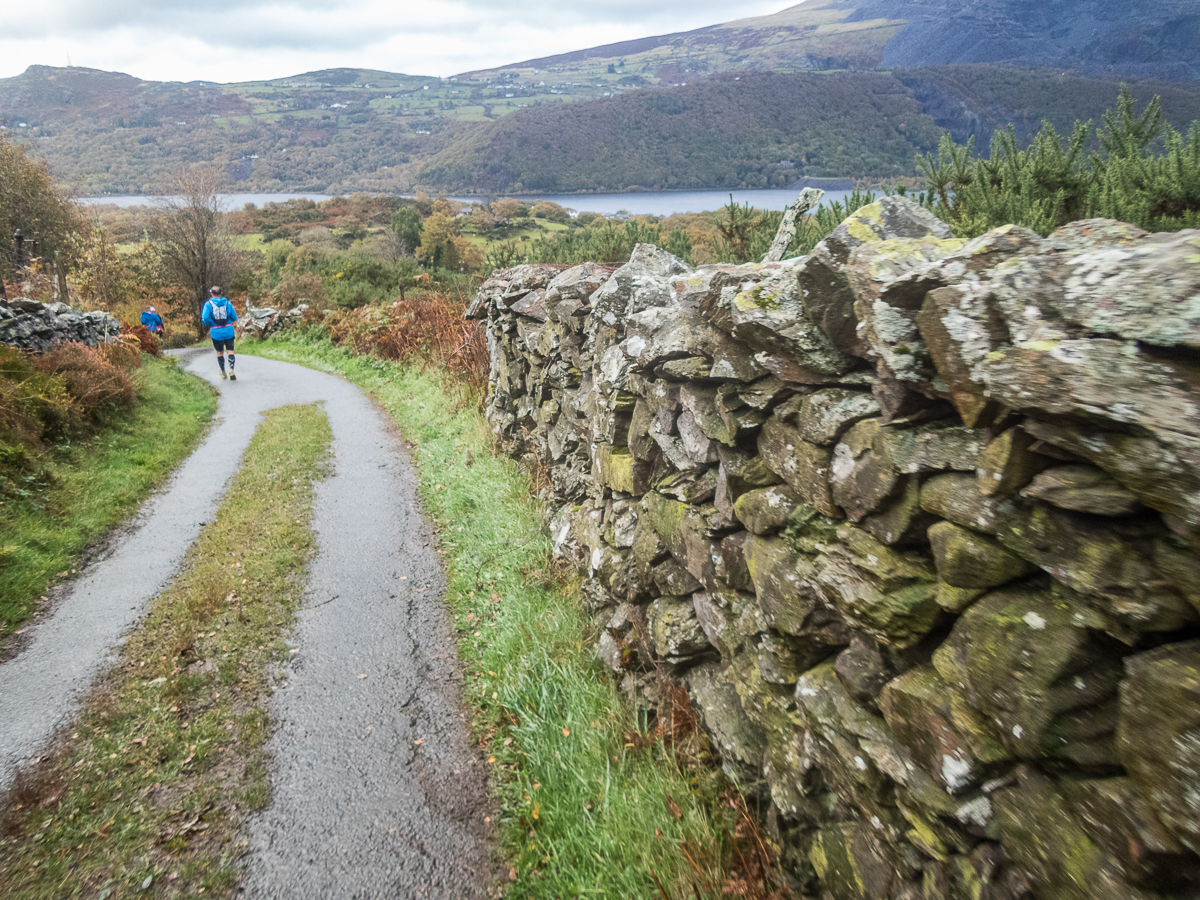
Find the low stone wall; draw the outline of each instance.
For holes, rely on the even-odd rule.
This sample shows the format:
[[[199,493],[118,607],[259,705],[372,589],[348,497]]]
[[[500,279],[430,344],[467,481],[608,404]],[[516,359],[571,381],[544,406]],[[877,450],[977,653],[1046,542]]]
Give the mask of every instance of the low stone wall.
[[[840,900],[1040,900],[1200,896],[1200,309],[1200,236],[1195,232],[1153,235],[1107,220],[1074,223],[1047,239],[1015,226],[967,242],[951,238],[946,226],[900,197],[859,210],[807,257],[768,264],[691,267],[646,244],[621,268],[525,266],[493,273],[468,313],[486,319],[493,366],[487,418],[513,454],[546,474],[556,550],[587,568],[583,595],[603,629],[597,650],[631,693],[653,696],[658,671],[685,682],[727,770],[749,787],[765,785],[773,802],[770,823],[804,892]]]
[[[263,340],[272,335],[283,333],[303,321],[303,315],[310,307],[303,303],[293,308],[283,311],[269,307],[247,307],[244,314],[238,321],[235,327],[243,337],[256,337]]]
[[[33,299],[21,298],[6,300],[0,297],[0,342],[23,350],[42,352],[61,342],[72,341],[83,343],[93,347],[102,342],[116,339],[120,330],[120,323],[108,313],[99,311],[81,312],[59,302],[45,304]]]

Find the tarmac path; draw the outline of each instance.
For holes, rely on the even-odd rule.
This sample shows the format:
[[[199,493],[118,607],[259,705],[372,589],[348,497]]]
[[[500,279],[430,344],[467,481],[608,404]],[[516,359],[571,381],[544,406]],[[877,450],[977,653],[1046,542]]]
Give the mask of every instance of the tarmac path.
[[[179,352],[185,367],[222,388],[216,423],[201,445],[149,502],[111,550],[67,586],[53,614],[36,626],[25,650],[0,667],[0,791],[9,785],[18,766],[40,754],[56,727],[67,721],[97,674],[113,662],[120,639],[174,575],[186,550],[213,515],[264,412],[281,405],[321,402],[334,434],[332,474],[317,486],[313,511],[317,545],[305,603],[292,638],[292,660],[268,707],[278,727],[267,745],[272,757],[272,804],[247,822],[248,851],[242,896],[258,898],[484,898],[492,881],[486,771],[472,743],[459,701],[461,677],[443,600],[444,581],[431,534],[417,507],[415,474],[387,421],[358,389],[342,379],[290,364],[240,355],[237,382],[220,382],[211,350]]]

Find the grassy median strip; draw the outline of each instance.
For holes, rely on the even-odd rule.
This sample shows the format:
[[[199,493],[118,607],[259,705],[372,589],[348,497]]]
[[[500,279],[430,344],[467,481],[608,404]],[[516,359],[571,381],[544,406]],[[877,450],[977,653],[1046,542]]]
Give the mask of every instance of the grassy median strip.
[[[286,661],[288,650],[281,636],[290,629],[302,592],[306,564],[314,545],[310,525],[314,482],[324,476],[331,438],[326,416],[314,406],[291,406],[268,412],[249,448],[215,521],[204,529],[172,586],[153,602],[151,611],[123,647],[118,666],[96,686],[75,724],[34,771],[22,773],[0,812],[0,880],[5,898],[118,898],[132,896],[180,897],[229,892],[238,877],[238,825],[246,812],[264,807],[270,798],[263,745],[269,731],[265,704],[273,671]]]
[[[43,464],[49,475],[21,487],[0,505],[0,640],[15,630],[36,610],[39,600],[54,581],[70,574],[80,552],[112,527],[128,518],[156,486],[191,452],[216,409],[216,396],[206,383],[183,372],[172,360],[161,360],[146,356],[137,372],[138,404],[132,411],[115,413],[112,424],[86,444],[47,453]]]
[[[592,652],[591,627],[575,596],[575,584],[554,575],[554,564],[528,484],[510,459],[493,456],[487,428],[472,403],[457,395],[437,371],[350,355],[325,341],[298,337],[240,349],[341,374],[373,394],[413,443],[424,508],[436,520],[448,570],[449,600],[459,632],[467,699],[476,712],[475,726],[493,765],[502,814],[499,835],[511,866],[509,896],[524,898],[643,898],[660,896],[659,882],[673,896],[720,896],[723,834],[736,827],[737,810],[718,801],[719,776],[704,766],[684,767],[659,734],[647,734],[616,689],[614,679]]]

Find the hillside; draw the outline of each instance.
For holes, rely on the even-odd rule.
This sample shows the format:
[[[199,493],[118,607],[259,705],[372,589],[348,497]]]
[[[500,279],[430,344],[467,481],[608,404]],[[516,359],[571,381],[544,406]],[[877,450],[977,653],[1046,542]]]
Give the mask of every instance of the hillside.
[[[1120,80],[1140,78],[1134,91],[1143,99],[1160,92],[1168,118],[1180,128],[1200,116],[1200,4],[1187,0],[898,0],[811,0],[770,15],[566,53],[445,79],[355,68],[324,69],[272,80],[232,84],[155,82],[93,69],[32,66],[20,76],[0,79],[0,130],[32,144],[80,194],[156,191],[181,166],[203,162],[224,165],[235,188],[255,191],[404,192],[420,185],[455,191],[582,190],[778,185],[801,175],[850,177],[914,174],[912,153],[928,146],[937,130],[985,139],[1011,121],[1027,136],[1047,117],[1064,131],[1075,118],[1094,118],[1114,101]]]
[[[799,176],[893,176],[911,173],[914,152],[934,147],[941,133],[900,82],[889,76],[870,73],[845,73],[825,76],[750,73],[719,76],[688,87],[641,91],[588,103],[526,110],[476,129],[436,156],[419,170],[418,181],[438,189],[500,192],[767,187],[784,187]]]
[[[742,19],[700,29],[601,46],[459,75],[460,80],[527,79],[538,73],[571,73],[586,78],[609,77],[650,84],[674,83],[727,71],[789,71],[937,66],[982,63],[1067,69],[1079,72],[1185,82],[1200,79],[1200,6],[1189,0],[1001,0],[809,0],[773,15]]]
[[[489,70],[461,73],[459,80],[480,80],[542,73],[572,72],[592,77],[608,74],[623,78],[636,78],[652,83],[677,81],[684,76],[703,76],[728,71],[757,70],[789,71],[856,68],[873,69],[880,63],[885,45],[904,27],[905,21],[884,15],[852,22],[846,21],[856,10],[843,0],[812,0],[768,16],[741,19],[692,31],[644,38],[520,62]],[[610,63],[618,71],[608,72]]]
[[[30,140],[63,178],[83,194],[148,192],[158,190],[179,166],[203,162],[227,166],[231,183],[244,190],[398,191],[412,184],[405,167],[414,159],[425,159],[465,126],[445,108],[459,90],[436,78],[357,69],[327,69],[269,81],[234,84],[152,82],[94,69],[32,66],[20,76],[0,80],[0,125],[19,139]]]
[[[1186,82],[1200,79],[1200,6],[1192,0],[1028,0],[852,0],[842,5],[855,7],[847,22],[870,21],[884,14],[905,19],[908,24],[886,45],[880,64],[884,68],[977,63],[1006,63],[1019,66],[1063,68],[1083,72]]]
[[[1012,125],[1023,142],[1040,129],[1044,119],[1050,121],[1064,136],[1075,120],[1092,120],[1098,124],[1103,113],[1113,106],[1122,83],[1127,83],[1138,102],[1143,104],[1156,95],[1161,97],[1165,119],[1183,133],[1191,122],[1200,120],[1200,85],[1126,79],[1113,75],[1089,75],[1053,70],[1032,70],[1015,67],[979,64],[967,66],[935,66],[913,69],[896,69],[892,74],[911,91],[924,112],[932,117],[940,129],[947,131],[960,143],[974,136],[983,151],[996,130]]]
[[[1097,120],[1116,100],[1120,83],[1116,78],[979,65],[938,67],[882,73],[726,74],[684,87],[646,90],[588,103],[525,110],[464,134],[418,169],[417,180],[431,189],[455,192],[549,192],[782,187],[800,177],[884,178],[916,174],[914,154],[933,149],[944,130],[963,141],[974,134],[984,151],[993,132],[1013,121],[1023,139],[1039,129],[1044,117],[1065,135],[1076,120]],[[1154,82],[1132,82],[1132,93],[1142,103],[1160,94],[1166,120],[1182,130],[1200,117],[1200,87]]]

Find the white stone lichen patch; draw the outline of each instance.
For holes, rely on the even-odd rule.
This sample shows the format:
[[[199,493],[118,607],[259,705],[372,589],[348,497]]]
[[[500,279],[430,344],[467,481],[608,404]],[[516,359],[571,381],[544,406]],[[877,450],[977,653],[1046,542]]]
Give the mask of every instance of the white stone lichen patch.
[[[988,796],[982,796],[965,803],[956,809],[955,816],[962,824],[973,824],[979,827],[986,827],[991,820],[993,813],[992,805]]]
[[[850,447],[843,443],[839,443],[834,451],[831,465],[833,480],[839,484],[845,481],[854,471],[855,458]]]
[[[1044,630],[1047,624],[1046,619],[1042,616],[1033,612],[1029,612],[1023,617],[1023,621],[1030,627],[1036,630]]]
[[[943,782],[952,790],[956,790],[969,783],[971,768],[970,762],[959,757],[945,754],[942,759],[941,773]]]

